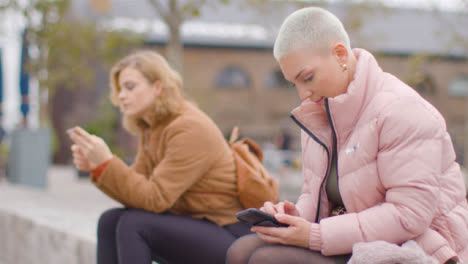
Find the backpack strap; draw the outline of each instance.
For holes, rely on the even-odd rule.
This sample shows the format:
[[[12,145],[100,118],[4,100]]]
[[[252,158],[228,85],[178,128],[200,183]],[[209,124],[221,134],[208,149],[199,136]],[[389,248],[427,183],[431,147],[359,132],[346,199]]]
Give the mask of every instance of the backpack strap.
[[[230,138],[229,143],[232,144],[238,139],[239,135],[239,130],[237,126],[235,126],[232,131],[231,134]]]
[[[250,152],[254,153],[258,158],[261,163],[263,160],[263,153],[260,147],[252,140],[248,138],[244,138],[243,140],[242,138],[242,143],[246,144],[248,147]]]

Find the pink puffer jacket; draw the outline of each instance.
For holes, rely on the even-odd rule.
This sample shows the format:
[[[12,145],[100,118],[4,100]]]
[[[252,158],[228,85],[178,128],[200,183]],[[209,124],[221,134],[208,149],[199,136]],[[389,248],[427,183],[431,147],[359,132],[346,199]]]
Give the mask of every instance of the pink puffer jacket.
[[[390,74],[383,72],[372,55],[364,49],[353,50],[358,59],[356,73],[346,93],[326,100],[326,112],[313,102],[305,101],[292,112],[292,117],[302,128],[302,146],[304,186],[297,204],[301,216],[312,222],[320,222],[323,255],[351,254],[353,243],[380,240],[398,244],[414,239],[427,254],[433,256],[441,263],[453,257],[461,261],[468,261],[468,207],[463,177],[459,166],[455,161],[454,149],[443,118],[439,112],[412,89]],[[327,199],[325,185],[331,162],[332,147],[335,141],[337,145],[337,169],[340,193],[348,214],[328,218],[331,206]],[[328,121],[327,114],[332,122]]]

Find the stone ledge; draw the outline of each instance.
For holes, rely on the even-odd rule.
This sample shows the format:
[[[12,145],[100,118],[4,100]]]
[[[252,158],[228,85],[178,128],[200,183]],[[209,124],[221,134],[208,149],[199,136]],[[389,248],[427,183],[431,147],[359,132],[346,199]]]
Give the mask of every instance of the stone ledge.
[[[91,184],[88,179],[78,179],[76,172],[72,167],[52,166],[48,172],[48,188],[44,190],[11,184],[0,180],[0,264],[28,264],[33,263],[62,264],[92,264],[96,262],[96,227],[100,214],[108,208],[121,207],[121,205],[107,197]],[[281,184],[280,195],[283,199],[296,200],[300,190],[301,175],[290,171],[279,177]]]
[[[53,167],[49,176],[49,187],[45,190],[36,189],[10,184],[4,182],[0,183],[0,264],[23,264],[36,263],[61,264],[65,263],[76,264],[92,264],[96,262],[96,225],[100,214],[108,208],[121,206],[97,190],[87,179],[78,180],[74,171],[67,167]]]
[[[97,190],[87,179],[78,179],[74,170],[68,167],[53,167],[49,170],[48,183],[49,187],[45,190],[41,190],[0,182],[0,264],[28,264],[33,263],[62,264],[94,264],[96,257],[96,226],[100,214],[109,208],[122,206]],[[281,175],[276,175],[280,181],[280,195],[282,199],[295,200],[300,192],[300,188],[302,181],[300,173],[288,171]]]
[[[7,213],[2,211],[0,214],[0,236],[5,243],[0,249],[0,258],[6,263],[16,263],[20,264],[33,263],[69,263],[74,264],[95,263],[96,254],[95,253],[95,241],[79,237],[72,233],[48,225],[44,225],[22,216]]]

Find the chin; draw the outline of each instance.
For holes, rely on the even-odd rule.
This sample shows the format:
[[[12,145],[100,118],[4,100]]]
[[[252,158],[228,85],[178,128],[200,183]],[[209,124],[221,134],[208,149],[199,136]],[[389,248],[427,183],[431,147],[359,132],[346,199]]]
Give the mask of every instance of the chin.
[[[121,111],[122,115],[123,115],[127,117],[134,117],[134,113],[130,111],[126,110],[122,110],[124,111]]]
[[[123,114],[129,117],[136,118],[141,118],[143,117],[143,113],[142,111],[138,112],[132,111],[127,111],[129,112],[126,112]]]

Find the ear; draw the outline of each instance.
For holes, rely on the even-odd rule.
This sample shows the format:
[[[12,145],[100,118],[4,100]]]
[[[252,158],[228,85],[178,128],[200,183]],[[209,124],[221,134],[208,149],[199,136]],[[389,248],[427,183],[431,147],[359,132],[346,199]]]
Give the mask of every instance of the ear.
[[[154,88],[155,94],[157,96],[161,93],[162,89],[162,81],[158,80],[154,82],[152,86],[153,90]]]
[[[335,58],[339,64],[346,64],[348,61],[349,54],[347,49],[346,46],[341,43],[336,43],[332,48],[332,53]]]

